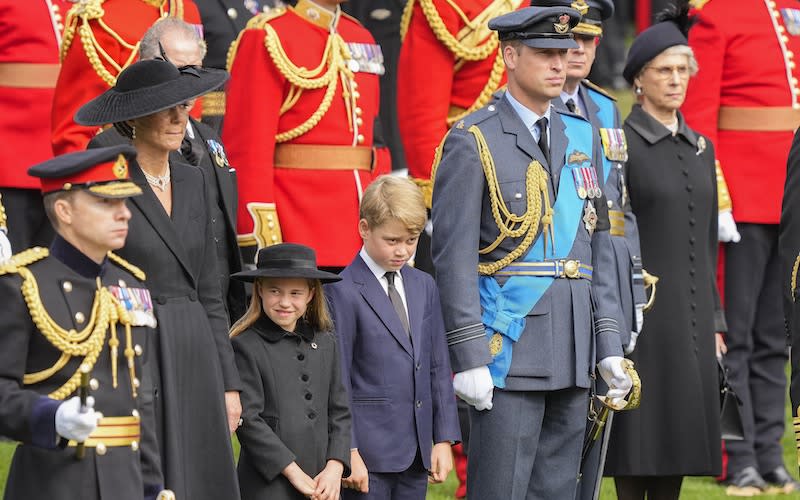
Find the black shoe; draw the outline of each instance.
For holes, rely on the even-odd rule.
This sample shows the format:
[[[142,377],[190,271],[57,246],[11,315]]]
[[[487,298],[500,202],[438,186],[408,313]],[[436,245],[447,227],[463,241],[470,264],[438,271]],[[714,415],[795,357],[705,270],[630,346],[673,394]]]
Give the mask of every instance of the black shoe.
[[[730,496],[745,497],[757,496],[763,493],[769,487],[765,481],[754,467],[750,466],[730,475],[725,481],[726,486],[726,494]]]
[[[783,493],[790,493],[796,491],[800,491],[800,483],[794,479],[783,465],[781,465],[772,471],[767,473],[762,476],[765,481],[771,486],[776,488]]]

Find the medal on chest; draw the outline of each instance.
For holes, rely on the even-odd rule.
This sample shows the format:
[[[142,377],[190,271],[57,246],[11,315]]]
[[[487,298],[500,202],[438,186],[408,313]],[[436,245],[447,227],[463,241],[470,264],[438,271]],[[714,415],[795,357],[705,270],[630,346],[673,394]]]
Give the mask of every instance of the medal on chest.
[[[598,218],[597,213],[592,201],[590,200],[586,202],[584,210],[583,222],[586,229],[590,236],[592,236],[597,224]]]
[[[375,44],[359,43],[346,43],[350,52],[351,58],[347,62],[348,67],[352,73],[361,72],[381,75],[385,74],[384,59],[380,45]]]
[[[118,286],[107,286],[109,291],[125,308],[128,312],[132,320],[131,326],[146,326],[154,328],[158,325],[154,314],[153,302],[149,290],[142,288],[133,288],[127,287],[124,281],[119,280]]]
[[[626,137],[623,129],[613,128],[601,128],[600,130],[603,149],[605,155],[608,160],[618,162],[625,162],[628,158]]]

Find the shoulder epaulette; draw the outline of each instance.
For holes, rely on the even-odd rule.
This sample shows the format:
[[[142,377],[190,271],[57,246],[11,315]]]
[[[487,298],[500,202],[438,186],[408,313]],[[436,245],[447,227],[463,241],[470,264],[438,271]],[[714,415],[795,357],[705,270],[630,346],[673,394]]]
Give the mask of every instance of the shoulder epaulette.
[[[0,276],[3,275],[13,273],[17,273],[19,269],[45,258],[49,255],[49,249],[42,247],[34,247],[14,255],[7,261],[1,264],[0,265]]]
[[[606,90],[587,79],[585,79],[581,82],[587,87],[603,95],[616,102],[617,101],[616,97],[611,94]]]
[[[461,33],[455,34],[450,32],[444,22],[433,0],[416,0],[409,1],[403,16],[401,20],[401,38],[405,37],[411,18],[410,10],[415,2],[419,4],[429,26],[438,40],[458,59],[469,61],[477,61],[484,60],[495,52],[499,44],[499,40],[495,33],[479,22],[477,24],[485,28],[487,37],[477,35],[466,37],[463,41],[458,37]],[[486,10],[492,12],[494,16],[501,15],[511,10],[505,10],[506,2],[494,0]],[[470,30],[474,31],[470,26],[475,20],[468,19],[464,12],[453,2],[448,2],[460,19],[462,19]],[[502,6],[503,10],[497,9],[495,5]]]
[[[140,281],[146,281],[146,275],[141,269],[119,256],[109,251],[107,255],[108,255],[109,260],[113,262],[119,266],[127,271],[137,279]]]
[[[711,1],[712,0],[690,0],[689,4],[693,9],[697,10],[701,10],[705,5]]]
[[[254,29],[263,30],[266,24],[275,19],[284,15],[288,10],[284,7],[279,7],[270,9],[253,17],[248,21],[244,30],[240,31],[236,39],[231,44],[228,51],[226,59],[226,68],[228,72],[230,72],[234,58],[235,58],[241,38],[247,29]]]

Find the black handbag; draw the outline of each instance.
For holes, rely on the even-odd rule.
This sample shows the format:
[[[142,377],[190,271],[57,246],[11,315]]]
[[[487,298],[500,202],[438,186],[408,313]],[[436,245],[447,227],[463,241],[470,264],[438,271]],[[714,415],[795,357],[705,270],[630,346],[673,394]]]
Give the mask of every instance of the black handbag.
[[[727,370],[721,358],[717,358],[717,362],[719,370],[720,398],[721,407],[720,414],[720,421],[721,439],[735,441],[744,439],[744,433],[741,413],[740,408],[741,402],[738,396],[730,385],[727,376]]]

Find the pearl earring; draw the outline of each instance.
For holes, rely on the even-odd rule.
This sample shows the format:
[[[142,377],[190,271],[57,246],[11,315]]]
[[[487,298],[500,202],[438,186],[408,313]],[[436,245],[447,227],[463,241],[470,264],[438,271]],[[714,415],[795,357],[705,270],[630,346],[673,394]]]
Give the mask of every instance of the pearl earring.
[[[636,86],[634,90],[635,94],[638,96],[642,95],[643,94],[643,90],[641,86]]]

